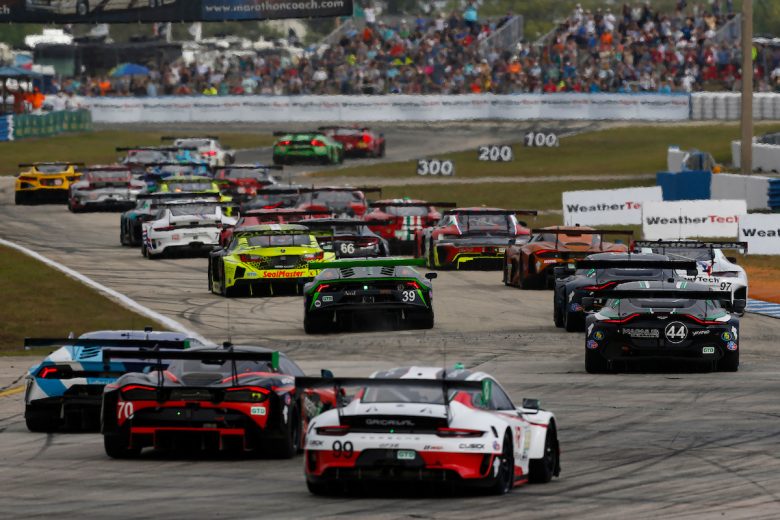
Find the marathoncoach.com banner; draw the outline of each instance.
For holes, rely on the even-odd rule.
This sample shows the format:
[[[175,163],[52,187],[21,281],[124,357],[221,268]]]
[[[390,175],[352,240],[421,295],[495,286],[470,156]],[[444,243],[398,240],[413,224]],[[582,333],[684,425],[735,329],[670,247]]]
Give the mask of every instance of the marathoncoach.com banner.
[[[353,11],[353,0],[0,0],[0,22],[75,23],[120,23],[252,20],[319,17],[351,16]]]

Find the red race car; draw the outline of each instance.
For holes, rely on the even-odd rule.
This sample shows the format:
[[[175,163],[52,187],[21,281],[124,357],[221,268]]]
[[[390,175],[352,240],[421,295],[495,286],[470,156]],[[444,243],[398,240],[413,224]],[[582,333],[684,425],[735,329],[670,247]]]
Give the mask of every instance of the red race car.
[[[250,210],[241,214],[235,226],[223,228],[220,234],[220,246],[224,248],[227,247],[232,239],[234,232],[243,228],[266,224],[281,224],[296,223],[302,220],[314,218],[326,218],[330,217],[330,212],[300,210],[289,208],[277,208],[275,209],[268,209]]]
[[[375,132],[368,128],[340,126],[324,126],[317,129],[343,145],[345,157],[385,157],[385,139],[384,134]]]
[[[419,231],[434,226],[441,218],[441,213],[435,208],[455,208],[458,204],[450,202],[431,202],[406,198],[404,199],[389,199],[371,202],[371,211],[364,217],[372,231],[388,241],[392,254],[413,254],[415,247],[415,234]],[[381,225],[374,223],[381,221]]]
[[[328,211],[332,217],[356,217],[361,218],[368,212],[368,202],[364,194],[374,192],[381,193],[381,188],[331,187],[318,187],[300,190],[300,196],[296,209],[314,211]]]
[[[221,182],[224,194],[231,196],[234,202],[244,202],[254,198],[259,190],[271,185],[276,184],[277,179],[271,175],[271,170],[283,170],[283,166],[268,166],[257,164],[240,164],[238,165],[232,165],[220,168],[216,172],[215,179]]]
[[[536,210],[513,210],[477,207],[475,208],[460,208],[446,211],[437,226],[416,232],[417,255],[426,258],[429,268],[453,268],[502,269],[505,252],[509,243],[526,242],[531,235],[526,223],[518,220],[515,215],[529,215],[536,216]]]

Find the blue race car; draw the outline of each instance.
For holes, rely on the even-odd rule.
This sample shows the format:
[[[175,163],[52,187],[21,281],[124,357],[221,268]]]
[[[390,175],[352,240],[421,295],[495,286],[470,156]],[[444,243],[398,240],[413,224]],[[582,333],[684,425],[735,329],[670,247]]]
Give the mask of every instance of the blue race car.
[[[31,338],[25,339],[25,348],[60,347],[45,358],[42,362],[31,367],[26,375],[25,408],[25,418],[28,429],[33,432],[52,432],[64,428],[70,430],[99,430],[100,411],[104,386],[129,372],[142,372],[157,364],[156,353],[148,360],[138,360],[130,363],[118,362],[103,363],[103,348],[141,350],[180,350],[202,345],[199,341],[180,333],[168,332],[155,332],[148,328],[142,331],[97,331],[84,334],[77,338],[55,339],[44,338],[40,339]]]

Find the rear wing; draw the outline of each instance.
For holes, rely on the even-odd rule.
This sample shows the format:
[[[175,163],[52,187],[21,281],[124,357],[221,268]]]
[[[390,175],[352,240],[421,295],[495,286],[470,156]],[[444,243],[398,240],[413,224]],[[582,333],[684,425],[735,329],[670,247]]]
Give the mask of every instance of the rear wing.
[[[748,251],[748,243],[735,241],[664,241],[660,240],[656,241],[638,240],[633,242],[634,249],[649,248],[680,249],[720,249],[741,250]]]
[[[274,216],[282,216],[291,218],[324,215],[328,214],[328,211],[306,210],[290,210],[282,208],[266,208],[262,209],[254,209],[248,210],[242,213],[242,216],[255,216],[259,217]]]
[[[345,126],[347,125],[341,126],[334,125],[330,126],[322,126],[318,127],[318,131],[339,130],[343,129],[348,130],[360,131],[364,132],[366,131],[370,131],[371,129],[367,127],[359,127]]]
[[[382,187],[351,187],[347,186],[345,187],[303,187],[298,191],[301,193],[330,192],[352,192],[359,191],[365,193],[382,193]]]
[[[119,152],[138,151],[156,151],[165,152],[188,151],[197,151],[197,147],[187,147],[165,146],[136,146],[132,147],[116,147],[115,151]]]
[[[651,260],[629,260],[625,259],[617,260],[590,260],[586,259],[576,261],[575,269],[592,269],[597,270],[601,269],[620,268],[655,269],[682,270],[691,271],[696,275],[698,272],[697,261]]]
[[[54,161],[52,162],[42,162],[26,163],[22,163],[18,164],[18,168],[27,168],[39,166],[58,166],[71,167],[69,166],[78,167],[84,167],[86,163],[80,162],[68,162],[66,161],[62,162],[58,162]]]
[[[547,229],[542,228],[538,229],[532,229],[531,234],[539,234],[544,233],[566,235],[570,236],[591,235],[618,235],[633,236],[634,232],[633,230],[589,230],[581,229],[583,230],[575,229]]]
[[[408,259],[400,258],[380,258],[376,259],[352,260],[341,260],[326,262],[309,262],[309,268],[318,270],[323,269],[335,268],[336,269],[362,267],[394,267],[405,266],[409,267],[416,266],[425,266],[427,261],[423,258]]]
[[[309,229],[319,228],[317,229],[339,227],[346,227],[358,229],[370,225],[376,225],[380,226],[393,224],[391,221],[367,221],[352,219],[343,219],[333,218],[331,219],[308,219],[299,221],[295,223],[311,228]],[[316,213],[314,214],[322,214],[322,212]]]
[[[262,164],[252,165],[247,164],[245,165],[230,165],[217,168],[220,170],[280,170],[278,171],[284,170],[284,166],[280,165],[260,165]]]
[[[149,199],[158,200],[164,200],[168,199],[172,200],[181,199],[190,199],[193,201],[199,201],[208,202],[215,201],[219,202],[220,196],[215,194],[214,195],[186,192],[157,192],[153,193],[149,193],[139,194],[137,197],[138,200],[145,200]]]
[[[472,209],[455,209],[446,211],[443,215],[525,215],[538,216],[538,210],[524,210],[520,209],[516,210],[502,209],[492,209],[488,210]]]
[[[635,289],[619,290],[613,290],[601,291],[597,299],[677,299],[700,300],[725,300],[732,301],[732,294],[730,291],[716,291],[688,290],[676,289],[672,290],[658,289]]]
[[[202,349],[192,350],[172,351],[154,350],[153,352],[145,351],[107,350],[103,352],[103,359],[105,363],[113,359],[148,359],[153,358],[169,360],[189,360],[219,362],[234,361],[269,361],[275,369],[279,367],[279,352],[263,352],[239,351],[230,348],[222,350]]]
[[[159,139],[164,142],[167,141],[174,141],[178,139],[207,139],[219,141],[219,136],[163,136]]]
[[[291,187],[293,188],[268,188],[257,190],[256,193],[258,195],[273,194],[300,194],[304,188],[297,188]]]
[[[188,349],[190,345],[190,339],[180,340],[151,340],[129,339],[103,339],[81,338],[25,338],[24,343],[25,350],[29,350],[33,348],[45,348],[69,346],[132,349],[146,349],[150,350],[157,349]]]
[[[376,208],[389,207],[424,207],[453,208],[457,208],[457,203],[453,202],[430,202],[426,201],[416,202],[383,202],[369,201],[369,205]]]

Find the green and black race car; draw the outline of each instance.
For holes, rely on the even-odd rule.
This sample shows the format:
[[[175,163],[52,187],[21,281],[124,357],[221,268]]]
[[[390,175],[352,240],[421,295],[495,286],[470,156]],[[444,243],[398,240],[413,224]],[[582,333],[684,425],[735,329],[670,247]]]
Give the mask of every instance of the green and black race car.
[[[344,159],[344,150],[343,145],[320,131],[302,132],[275,132],[274,136],[278,138],[273,147],[273,164],[291,164],[297,162],[314,162],[324,164],[341,164]]]
[[[389,258],[383,259],[347,260],[327,262],[312,262],[309,269],[323,269],[315,278],[304,286],[304,326],[306,333],[312,334],[349,329],[356,325],[360,326],[373,325],[376,318],[390,318],[389,324],[394,328],[400,328],[402,323],[411,328],[428,329],[434,326],[434,313],[432,305],[432,280],[438,277],[436,273],[421,274],[411,266],[424,266],[424,259],[410,259]]]

